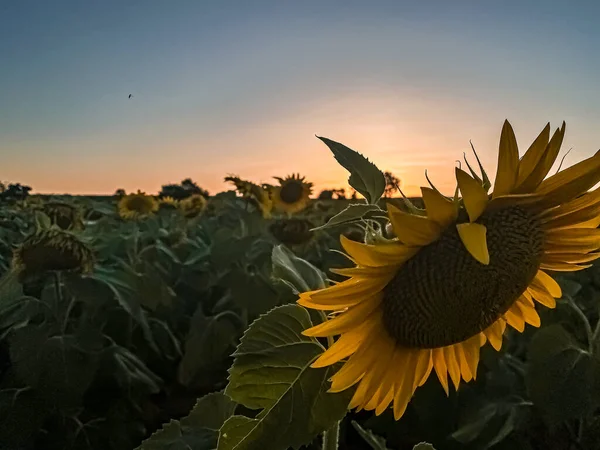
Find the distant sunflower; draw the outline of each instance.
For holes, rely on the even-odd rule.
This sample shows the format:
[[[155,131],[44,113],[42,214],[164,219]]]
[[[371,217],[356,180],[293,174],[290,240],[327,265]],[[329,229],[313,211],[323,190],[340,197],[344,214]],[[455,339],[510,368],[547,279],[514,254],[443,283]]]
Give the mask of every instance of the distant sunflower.
[[[56,202],[47,202],[41,206],[42,211],[50,218],[52,224],[56,224],[59,228],[67,230],[80,230],[84,228],[82,212],[79,208],[71,204],[63,202]]]
[[[315,227],[308,219],[300,218],[287,218],[274,221],[269,227],[270,233],[279,241],[284,244],[292,246],[305,244],[310,241],[313,236],[311,229]]]
[[[488,195],[489,181],[480,164],[483,178],[456,168],[457,185],[462,197],[446,198],[433,188],[421,188],[426,211],[404,212],[388,204],[388,216],[397,238],[372,244],[357,243],[341,236],[341,244],[357,267],[333,271],[350,278],[326,289],[301,294],[298,303],[308,308],[339,312],[331,319],[305,331],[304,335],[320,337],[341,336],[314,362],[313,367],[325,367],[345,359],[343,366],[332,378],[331,392],[339,392],[358,384],[349,407],[376,411],[379,415],[392,403],[396,421],[402,416],[417,387],[423,385],[434,369],[445,392],[449,392],[448,374],[456,390],[462,377],[467,382],[476,377],[481,347],[487,342],[499,351],[507,324],[521,333],[526,323],[539,328],[540,321],[534,302],[553,309],[562,290],[546,271],[575,271],[591,267],[588,263],[600,257],[600,189],[588,192],[600,179],[600,153],[545,179],[558,156],[565,132],[565,124],[550,137],[549,123],[521,158],[511,125],[505,121],[500,140],[498,166],[493,193]]]
[[[207,200],[203,195],[199,194],[194,194],[182,200],[179,204],[179,208],[186,217],[191,218],[198,216],[205,208],[207,204]]]
[[[225,181],[231,182],[236,187],[236,191],[256,206],[261,212],[264,218],[271,218],[271,211],[273,207],[270,190],[262,186],[256,184],[249,181],[243,180],[239,177],[229,175],[231,176],[225,177]]]
[[[14,268],[23,276],[41,274],[48,271],[70,271],[87,273],[91,271],[94,263],[94,256],[91,248],[72,233],[57,229],[48,229],[36,233],[30,236],[14,251],[12,263]]]
[[[175,198],[168,196],[166,196],[159,199],[159,208],[162,209],[177,209],[179,204],[179,200],[173,199]]]
[[[279,181],[279,185],[273,188],[272,196],[274,207],[279,210],[288,214],[292,214],[305,209],[309,202],[313,184],[305,181],[305,177],[302,177],[298,174],[294,174],[285,178],[273,177]]]
[[[137,194],[130,194],[125,196],[119,201],[118,206],[119,215],[124,219],[130,219],[137,220],[151,215],[158,210],[159,205],[155,198],[144,193],[138,190]]]

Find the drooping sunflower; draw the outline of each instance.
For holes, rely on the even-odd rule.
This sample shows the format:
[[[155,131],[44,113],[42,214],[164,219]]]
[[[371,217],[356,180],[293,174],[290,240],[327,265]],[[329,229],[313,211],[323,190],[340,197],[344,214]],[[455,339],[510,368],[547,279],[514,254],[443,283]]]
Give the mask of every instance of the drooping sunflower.
[[[302,177],[298,174],[293,174],[285,178],[273,177],[279,181],[279,185],[273,187],[272,196],[273,204],[276,209],[288,214],[292,214],[301,211],[306,208],[310,200],[313,184],[305,181],[305,177]]]
[[[137,193],[124,196],[118,203],[118,209],[120,217],[124,219],[130,219],[137,220],[154,214],[159,209],[159,204],[153,196],[146,195],[145,193],[138,190]]]
[[[269,231],[277,240],[284,244],[291,246],[303,245],[310,241],[313,237],[311,230],[314,226],[307,218],[283,218],[275,221],[269,225]]]
[[[248,200],[256,206],[261,212],[264,218],[270,218],[273,205],[270,190],[265,187],[265,185],[261,186],[258,185],[249,181],[244,180],[236,176],[231,175],[224,178],[225,181],[230,182],[236,187],[236,191],[242,195],[242,197]]]
[[[207,200],[203,195],[199,194],[194,194],[179,202],[179,208],[186,218],[192,218],[198,216],[205,208],[207,204]]]
[[[33,234],[26,238],[23,243],[14,250],[12,263],[13,267],[22,277],[42,274],[48,271],[70,271],[87,273],[91,271],[95,260],[93,251],[88,245],[75,235],[67,231],[52,228],[40,231]]]
[[[522,333],[526,323],[536,327],[541,326],[535,303],[554,309],[561,288],[546,271],[574,271],[587,268],[590,262],[600,257],[600,189],[589,191],[600,179],[600,153],[546,178],[558,155],[565,132],[565,124],[551,136],[549,123],[520,159],[513,129],[506,121],[501,133],[497,171],[492,195],[488,195],[489,181],[480,163],[482,177],[456,168],[457,192],[453,199],[445,197],[434,188],[422,188],[425,211],[404,212],[388,204],[388,215],[396,238],[387,240],[381,237],[368,244],[341,237],[342,247],[357,266],[333,271],[349,278],[326,289],[301,294],[298,303],[308,308],[335,312],[333,318],[305,331],[305,335],[319,337],[340,336],[314,363],[312,367],[323,367],[344,360],[343,366],[332,378],[331,392],[339,392],[357,384],[350,407],[375,411],[379,415],[392,404],[396,421],[402,416],[417,387],[423,385],[433,370],[447,394],[449,390],[448,375],[456,390],[462,378],[467,382],[476,377],[481,347],[488,341],[496,351],[501,348],[503,335],[507,325]]]

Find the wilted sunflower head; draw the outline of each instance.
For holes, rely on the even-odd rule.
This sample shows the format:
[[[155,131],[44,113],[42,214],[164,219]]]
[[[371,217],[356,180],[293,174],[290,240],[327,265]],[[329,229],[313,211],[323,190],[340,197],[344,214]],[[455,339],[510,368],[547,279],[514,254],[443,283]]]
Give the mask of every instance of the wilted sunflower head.
[[[179,201],[170,196],[166,196],[159,199],[159,207],[160,209],[171,210],[177,209],[179,204]]]
[[[315,227],[309,220],[302,218],[287,218],[274,221],[269,227],[270,233],[280,242],[289,246],[304,244],[311,240],[313,234],[310,230]]]
[[[269,189],[268,190],[263,187],[249,181],[243,180],[236,176],[231,175],[225,178],[225,180],[234,184],[237,192],[256,206],[261,212],[264,218],[270,218],[273,205]]]
[[[137,220],[151,215],[157,211],[159,206],[155,198],[144,193],[138,190],[137,193],[124,196],[118,203],[118,209],[120,217],[124,219],[130,219]]]
[[[309,182],[305,182],[305,177],[302,177],[298,174],[293,174],[285,178],[273,177],[279,181],[279,186],[275,186],[272,193],[272,199],[275,208],[285,213],[292,214],[301,211],[308,205],[312,191],[313,184]]]
[[[74,205],[62,202],[47,202],[41,206],[42,211],[50,218],[51,223],[65,230],[80,230],[84,228],[82,213],[80,209]]]
[[[30,236],[14,251],[12,263],[14,268],[22,275],[36,275],[51,271],[70,271],[87,273],[92,270],[95,258],[91,248],[71,232],[53,228],[40,231]]]
[[[541,326],[536,303],[553,309],[562,289],[546,271],[574,271],[583,269],[600,256],[600,189],[588,192],[600,179],[600,152],[588,159],[546,178],[558,155],[565,132],[565,124],[551,136],[549,123],[520,159],[512,127],[505,121],[500,138],[498,165],[493,192],[489,195],[490,183],[480,163],[480,177],[467,165],[470,173],[456,168],[457,195],[449,199],[434,188],[421,188],[425,209],[406,212],[388,204],[388,215],[396,238],[367,244],[341,238],[342,245],[357,267],[334,271],[349,278],[329,288],[301,294],[298,303],[309,308],[339,312],[334,318],[305,331],[305,335],[322,337],[341,336],[314,362],[313,367],[324,367],[345,359],[344,365],[332,378],[331,392],[342,391],[358,383],[350,406],[382,413],[392,403],[396,420],[402,416],[417,387],[423,385],[434,369],[445,391],[449,392],[448,374],[456,390],[462,377],[467,382],[476,377],[481,346],[488,342],[498,351],[507,325],[522,333],[526,323],[536,327]]]
[[[206,198],[200,194],[194,194],[180,201],[179,205],[179,209],[181,210],[185,217],[192,218],[198,216],[205,208],[207,204]]]

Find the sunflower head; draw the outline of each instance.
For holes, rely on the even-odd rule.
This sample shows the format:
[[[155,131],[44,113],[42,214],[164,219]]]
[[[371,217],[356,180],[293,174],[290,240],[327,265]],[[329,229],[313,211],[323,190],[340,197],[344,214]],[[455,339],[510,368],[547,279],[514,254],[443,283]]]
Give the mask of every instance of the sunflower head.
[[[258,185],[249,181],[243,180],[236,176],[231,175],[225,178],[225,181],[230,182],[235,186],[237,192],[254,205],[258,209],[260,210],[264,218],[270,218],[273,205],[271,197],[271,192],[263,186]]]
[[[402,416],[417,387],[423,385],[434,370],[445,391],[449,392],[449,377],[456,390],[462,380],[468,382],[477,376],[480,348],[488,342],[499,351],[507,325],[521,333],[526,325],[541,326],[537,306],[555,307],[556,301],[562,294],[559,286],[547,271],[575,271],[589,267],[588,263],[600,257],[600,190],[589,191],[600,179],[600,153],[571,167],[546,178],[559,153],[565,130],[565,124],[550,137],[549,123],[521,158],[512,128],[506,121],[500,137],[498,164],[493,191],[488,194],[491,184],[478,159],[480,174],[476,173],[467,162],[468,173],[456,167],[457,189],[453,196],[444,196],[434,186],[421,188],[424,210],[409,205],[405,210],[388,203],[387,213],[394,237],[387,239],[382,236],[367,244],[341,237],[342,247],[357,266],[334,271],[348,279],[326,289],[301,294],[298,303],[309,308],[336,312],[331,319],[305,331],[306,336],[339,337],[312,366],[321,367],[344,361],[342,368],[332,377],[331,392],[338,392],[358,384],[350,406],[382,413],[392,403],[396,420]]]
[[[284,213],[291,214],[301,211],[308,205],[312,191],[313,184],[305,181],[305,177],[302,177],[298,174],[293,174],[285,178],[275,177],[279,184],[273,188],[272,196],[274,207]]]
[[[144,218],[152,215],[158,210],[159,206],[155,198],[144,193],[138,190],[137,193],[124,196],[118,203],[118,210],[121,218],[129,220],[135,220]]]
[[[52,224],[57,226],[62,229],[67,230],[80,230],[84,228],[83,219],[81,210],[72,204],[61,202],[47,202],[41,206],[41,210],[49,217]]]
[[[277,220],[269,226],[269,231],[277,240],[286,245],[291,246],[304,244],[310,241],[312,237],[312,233],[310,230],[315,227],[309,220],[301,218],[287,218],[283,219]]]
[[[50,271],[69,271],[86,273],[91,272],[95,259],[91,248],[71,232],[53,228],[40,231],[30,236],[14,251],[12,263],[14,268],[23,276],[30,275],[38,275]]]
[[[158,202],[159,206],[159,209],[170,210],[174,210],[178,208],[179,202],[179,201],[170,196],[166,196],[161,198],[160,198]]]
[[[185,217],[192,218],[197,216],[203,212],[207,204],[207,200],[203,195],[199,194],[194,194],[180,201],[179,205],[179,209],[181,210]]]

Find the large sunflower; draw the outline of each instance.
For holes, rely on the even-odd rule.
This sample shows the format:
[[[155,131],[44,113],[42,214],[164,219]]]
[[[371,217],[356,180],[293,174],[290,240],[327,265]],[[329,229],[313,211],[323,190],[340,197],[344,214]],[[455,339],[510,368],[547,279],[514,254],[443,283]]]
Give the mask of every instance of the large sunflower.
[[[279,186],[272,187],[272,198],[274,207],[279,210],[288,214],[292,214],[305,209],[309,202],[312,191],[313,184],[309,182],[305,182],[305,177],[302,177],[298,174],[293,174],[285,178],[273,177],[279,181]]]
[[[334,271],[350,278],[326,289],[301,294],[298,303],[308,308],[336,312],[331,319],[304,332],[308,336],[324,337],[341,336],[314,362],[313,367],[324,367],[345,359],[343,366],[332,378],[331,392],[339,392],[358,384],[349,407],[383,412],[392,402],[396,420],[403,415],[416,388],[424,384],[434,369],[447,394],[449,390],[448,374],[456,390],[462,377],[467,382],[476,377],[481,347],[487,342],[499,351],[506,325],[522,332],[526,323],[537,327],[541,324],[534,302],[553,309],[562,290],[546,271],[575,271],[589,267],[588,263],[600,257],[600,229],[600,190],[589,191],[600,179],[600,153],[546,179],[558,155],[564,136],[565,124],[550,137],[549,123],[520,160],[514,132],[506,121],[500,139],[498,165],[493,193],[488,195],[489,182],[482,168],[482,178],[456,168],[456,180],[462,197],[446,198],[434,188],[421,188],[426,211],[403,212],[392,205],[388,205],[388,215],[397,239],[381,238],[370,244],[355,242],[341,236],[341,243],[356,267]]]

